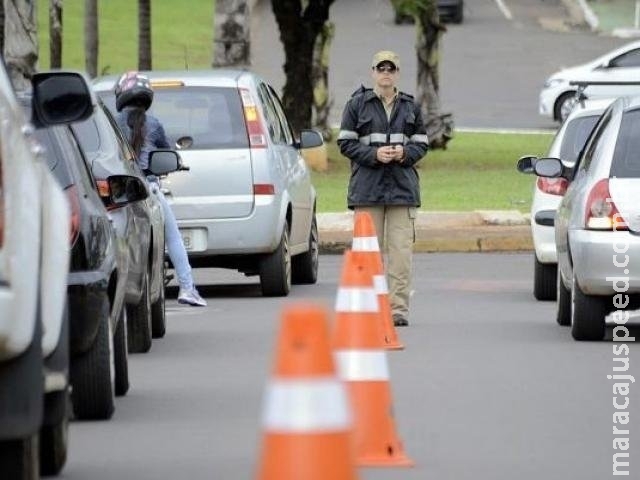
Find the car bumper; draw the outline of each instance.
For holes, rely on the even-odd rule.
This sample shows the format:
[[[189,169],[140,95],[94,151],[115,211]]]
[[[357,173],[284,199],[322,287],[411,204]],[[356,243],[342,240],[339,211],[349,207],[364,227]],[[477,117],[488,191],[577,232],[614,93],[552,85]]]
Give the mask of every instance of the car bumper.
[[[612,295],[616,293],[622,293],[635,294],[640,293],[640,235],[634,234],[624,231],[611,232],[605,231],[571,230],[569,234],[569,245],[571,252],[574,273],[580,287],[585,294],[596,295]]]
[[[559,95],[556,89],[551,88],[547,88],[542,90],[539,96],[539,104],[538,113],[542,116],[554,118],[554,108],[555,102]]]
[[[109,310],[108,279],[103,272],[97,271],[70,272],[68,279],[69,330],[69,346],[71,355],[86,352],[93,343],[101,321]]]
[[[551,263],[557,263],[557,254],[555,240],[555,228],[550,226],[537,225],[533,219],[531,225],[533,242],[536,256],[539,262],[544,264]]]

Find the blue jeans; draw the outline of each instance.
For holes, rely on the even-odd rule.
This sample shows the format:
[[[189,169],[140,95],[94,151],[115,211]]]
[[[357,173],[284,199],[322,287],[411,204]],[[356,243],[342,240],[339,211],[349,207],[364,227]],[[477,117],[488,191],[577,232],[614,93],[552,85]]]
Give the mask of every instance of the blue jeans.
[[[153,177],[148,178],[150,189],[157,197],[163,209],[164,217],[165,241],[169,256],[176,272],[178,282],[181,289],[190,290],[193,288],[193,280],[190,266],[185,248],[181,237],[176,219],[164,195],[161,190],[158,181]]]

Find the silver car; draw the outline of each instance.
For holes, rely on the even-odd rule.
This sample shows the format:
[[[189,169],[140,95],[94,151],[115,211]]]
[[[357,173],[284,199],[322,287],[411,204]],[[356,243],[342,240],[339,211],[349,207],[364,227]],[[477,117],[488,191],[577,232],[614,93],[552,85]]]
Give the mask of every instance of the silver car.
[[[538,176],[566,178],[571,182],[558,208],[555,220],[555,235],[558,260],[558,322],[566,325],[571,324],[573,337],[577,340],[601,340],[605,334],[605,316],[614,312],[613,320],[620,325],[629,314],[623,310],[637,309],[640,305],[640,154],[640,97],[622,97],[613,102],[600,118],[575,166],[571,168],[564,166],[559,159],[543,159],[536,161],[532,168]]]
[[[170,142],[180,147],[182,160],[191,171],[163,180],[168,201],[176,215],[192,267],[220,267],[236,269],[248,275],[260,275],[262,294],[270,296],[281,296],[289,293],[291,283],[316,283],[318,267],[318,234],[315,214],[316,192],[310,180],[310,172],[299,150],[322,145],[322,136],[313,130],[302,130],[299,140],[295,138],[278,97],[272,87],[256,75],[246,71],[224,70],[151,72],[142,72],[148,76],[154,89],[154,100],[149,112],[162,122]],[[114,87],[117,76],[98,78],[93,87],[111,109],[115,111]]]

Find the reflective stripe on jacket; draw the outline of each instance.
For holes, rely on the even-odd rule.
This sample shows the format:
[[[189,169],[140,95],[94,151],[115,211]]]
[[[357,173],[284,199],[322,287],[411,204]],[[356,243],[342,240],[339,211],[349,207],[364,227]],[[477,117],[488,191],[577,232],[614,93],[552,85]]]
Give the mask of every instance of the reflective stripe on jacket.
[[[337,142],[343,155],[351,160],[351,174],[347,199],[349,207],[372,205],[397,205],[420,206],[420,196],[419,179],[415,165],[428,151],[428,139],[419,106],[414,101],[412,96],[400,92],[396,98],[389,121],[382,102],[372,90],[361,87],[350,99],[344,109],[339,136]],[[385,164],[376,159],[377,147],[396,144],[403,145],[405,157],[403,162],[395,161]]]

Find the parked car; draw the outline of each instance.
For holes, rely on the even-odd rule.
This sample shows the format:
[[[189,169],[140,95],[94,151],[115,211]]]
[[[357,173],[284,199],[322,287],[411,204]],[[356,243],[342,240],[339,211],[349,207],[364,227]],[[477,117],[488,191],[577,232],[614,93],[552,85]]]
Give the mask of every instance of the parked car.
[[[539,97],[539,114],[560,122],[565,120],[576,102],[577,86],[571,85],[571,81],[600,82],[634,81],[640,78],[640,41],[634,41],[601,56],[587,63],[573,67],[560,70],[549,77],[545,82]],[[585,89],[583,93],[584,98],[612,98],[627,95],[640,94],[640,84],[623,86],[619,85],[592,85]]]
[[[557,208],[568,186],[568,180],[563,178],[555,178],[537,177],[533,190],[533,199],[530,213],[532,234],[534,249],[534,284],[533,289],[534,297],[539,300],[556,300],[556,294],[557,258],[555,240],[554,220]],[[546,156],[560,158],[565,166],[569,168],[574,165],[600,115],[614,99],[601,99],[580,102],[568,117],[556,134]],[[531,160],[535,162],[538,157],[530,156]]]
[[[463,0],[437,0],[437,5],[440,18],[444,21],[450,21],[457,24],[462,23],[464,16],[464,4]],[[400,0],[392,0],[392,4],[394,8],[394,24],[414,23],[413,15],[405,8],[401,5]]]
[[[605,334],[605,317],[615,310],[640,308],[640,158],[637,153],[640,149],[640,98],[622,97],[613,102],[601,116],[576,164],[569,169],[558,158],[538,159],[532,166],[536,175],[570,180],[569,186],[558,208],[555,220],[555,235],[558,258],[558,323],[571,324],[573,337],[577,340],[601,340]],[[527,169],[526,160],[520,169]]]
[[[38,155],[38,149],[33,137],[33,127],[27,124],[4,67],[4,62],[0,60],[0,201],[0,470],[2,478],[37,479],[40,466],[44,474],[56,474],[63,466],[66,458],[67,440],[67,417],[65,411],[68,388],[68,356],[66,294],[69,254],[70,210],[64,193]],[[85,79],[77,73],[59,71],[38,73],[32,77],[33,97],[36,105],[34,121],[38,126],[49,126],[79,120],[91,113],[90,92]]]
[[[300,149],[321,146],[323,142],[321,135],[313,130],[302,130],[299,141],[295,138],[278,97],[273,88],[258,76],[248,71],[220,70],[200,71],[159,71],[143,72],[150,80],[155,92],[150,112],[162,121],[170,142],[179,145],[181,158],[190,169],[188,174],[175,175],[163,181],[167,199],[175,213],[192,267],[220,267],[236,269],[248,275],[259,275],[263,295],[288,295],[291,283],[316,283],[318,267],[318,233],[316,219],[316,192],[311,182],[309,169],[300,153]],[[93,85],[110,109],[115,110],[114,88],[117,78],[112,76],[97,79]]]
[[[147,352],[151,347],[153,337],[158,338],[164,336],[166,328],[165,320],[164,261],[165,240],[164,233],[164,218],[161,206],[155,195],[151,194],[143,201],[129,204],[126,208],[115,210],[111,212],[117,234],[126,244],[128,252],[127,266],[123,271],[126,278],[125,302],[127,306],[128,343],[130,352]],[[109,175],[131,175],[137,177],[146,185],[146,180],[136,162],[131,148],[121,133],[111,115],[98,99],[98,105],[91,118],[73,125],[72,127],[90,163],[92,171],[98,183],[102,186]]]

